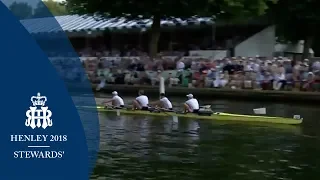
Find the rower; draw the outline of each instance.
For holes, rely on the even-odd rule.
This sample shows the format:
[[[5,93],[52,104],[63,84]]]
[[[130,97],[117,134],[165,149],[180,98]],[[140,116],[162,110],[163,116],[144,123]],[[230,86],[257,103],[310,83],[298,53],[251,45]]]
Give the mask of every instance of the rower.
[[[138,92],[139,96],[133,101],[133,110],[137,109],[142,110],[149,110],[148,106],[149,102],[149,100],[147,96],[145,94],[143,90],[139,90],[139,94]]]
[[[185,103],[184,105],[184,109],[185,113],[191,112],[192,113],[198,113],[199,111],[199,104],[197,99],[193,98],[193,95],[191,94],[189,94],[187,95],[188,99]]]
[[[160,93],[160,100],[157,101],[150,104],[152,104],[157,105],[162,108],[166,110],[171,110],[171,111],[173,110],[172,105],[172,104],[169,99],[165,96],[165,93]]]
[[[114,91],[113,93],[112,91],[112,96],[113,96],[111,100],[105,101],[104,104],[106,104],[107,107],[107,103],[113,102],[112,103],[113,108],[117,109],[121,109],[124,108],[124,102],[122,98],[120,97],[116,91]]]
[[[172,104],[169,99],[165,96],[165,93],[161,93],[160,96],[160,107],[168,110],[173,110]]]

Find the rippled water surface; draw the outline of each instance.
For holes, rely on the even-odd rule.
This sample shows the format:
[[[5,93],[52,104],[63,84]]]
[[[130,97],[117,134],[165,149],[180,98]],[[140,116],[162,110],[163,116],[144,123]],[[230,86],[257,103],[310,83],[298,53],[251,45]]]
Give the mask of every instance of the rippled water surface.
[[[112,114],[100,113],[100,122],[101,135],[100,144],[100,152],[98,156],[96,167],[91,177],[92,180],[115,179],[180,179],[184,180],[191,179],[262,180],[272,179],[318,180],[320,169],[320,144],[319,140],[318,107],[278,104],[266,104],[247,102],[213,101],[207,101],[206,104],[213,104],[213,108],[221,111],[248,114],[252,113],[252,108],[266,106],[269,115],[285,116],[289,117],[300,113],[305,119],[304,125],[300,126],[235,123],[229,123],[192,119],[180,119],[176,123],[170,118],[160,118],[140,116],[116,116]],[[183,102],[178,99],[174,102]]]

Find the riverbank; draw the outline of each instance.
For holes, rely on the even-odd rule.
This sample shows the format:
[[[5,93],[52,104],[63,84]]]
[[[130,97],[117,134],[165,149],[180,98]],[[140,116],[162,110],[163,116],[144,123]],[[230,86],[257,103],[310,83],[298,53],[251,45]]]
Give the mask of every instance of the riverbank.
[[[200,98],[225,99],[244,100],[263,101],[284,102],[284,101],[288,102],[311,103],[320,103],[320,93],[314,92],[283,91],[248,90],[236,89],[238,90],[228,89],[201,88],[194,88],[174,87],[168,88],[167,86],[166,90],[166,94],[169,96],[185,97],[187,93],[191,93]],[[150,96],[158,96],[159,92],[159,87],[155,86],[121,85],[108,85],[98,92],[111,93],[112,91],[116,91],[119,93],[127,95],[137,95],[138,90],[142,89]],[[93,85],[93,90],[96,91],[95,89],[97,85]]]

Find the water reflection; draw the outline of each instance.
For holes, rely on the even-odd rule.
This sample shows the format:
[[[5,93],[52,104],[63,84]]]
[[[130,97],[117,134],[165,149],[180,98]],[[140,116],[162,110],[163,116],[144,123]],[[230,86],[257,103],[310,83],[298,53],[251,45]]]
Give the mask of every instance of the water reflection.
[[[318,139],[305,138],[301,135],[266,126],[248,126],[244,124],[222,124],[195,120],[181,119],[175,124],[172,119],[147,118],[142,116],[124,116],[118,117],[110,115],[101,114],[101,151],[98,158],[97,166],[91,179],[205,179],[212,179],[212,177],[223,179],[302,179],[305,174],[313,174],[316,178],[320,159],[315,156],[320,150]]]

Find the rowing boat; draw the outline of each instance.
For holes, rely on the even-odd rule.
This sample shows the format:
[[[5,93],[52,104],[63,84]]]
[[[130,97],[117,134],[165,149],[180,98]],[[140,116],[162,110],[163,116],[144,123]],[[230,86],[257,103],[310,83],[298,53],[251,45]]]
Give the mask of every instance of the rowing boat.
[[[84,108],[88,109],[96,108],[100,112],[104,112],[117,113],[118,115],[123,114],[141,115],[156,116],[169,116],[185,118],[189,118],[205,120],[210,120],[229,121],[233,121],[254,122],[260,122],[267,123],[284,124],[297,125],[302,123],[303,122],[303,118],[301,118],[295,115],[293,118],[273,117],[265,116],[245,115],[226,113],[220,112],[216,112],[209,116],[204,116],[196,114],[189,113],[187,114],[181,114],[173,112],[154,112],[137,110],[119,109],[106,109],[105,107],[101,106],[94,107],[90,106],[82,106],[79,108]]]

